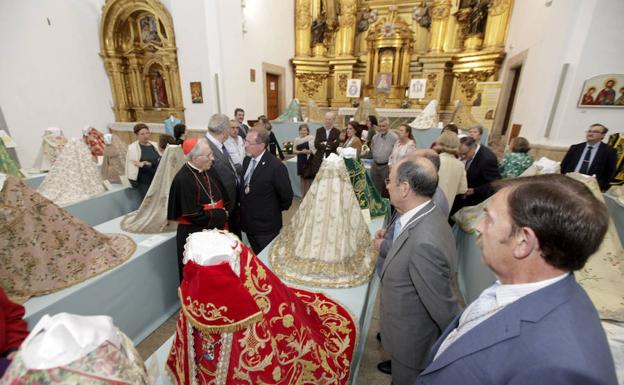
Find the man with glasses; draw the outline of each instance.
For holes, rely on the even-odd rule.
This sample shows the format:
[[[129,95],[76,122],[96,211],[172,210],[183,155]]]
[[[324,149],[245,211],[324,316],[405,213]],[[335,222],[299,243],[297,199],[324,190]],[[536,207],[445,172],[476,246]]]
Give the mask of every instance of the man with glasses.
[[[293,197],[293,193],[286,167],[281,161],[267,151],[270,139],[269,132],[259,127],[255,127],[248,132],[245,141],[245,149],[248,155],[243,162],[241,179],[239,180],[241,219],[242,229],[246,234],[252,249],[256,254],[260,253],[280,232],[282,225],[282,212],[290,207]]]
[[[610,146],[602,141],[609,130],[601,124],[595,123],[586,132],[586,142],[572,145],[567,152],[561,163],[561,173],[576,172],[588,175],[595,175],[602,191],[606,191],[613,176],[617,160],[617,151]]]

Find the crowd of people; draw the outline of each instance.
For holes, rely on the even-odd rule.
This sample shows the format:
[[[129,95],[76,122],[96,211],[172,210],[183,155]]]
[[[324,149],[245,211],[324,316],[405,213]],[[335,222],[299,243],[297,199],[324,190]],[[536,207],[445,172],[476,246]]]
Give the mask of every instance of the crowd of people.
[[[392,359],[378,364],[379,371],[392,375],[393,384],[506,383],[615,383],[613,360],[595,308],[573,276],[598,248],[608,228],[608,214],[604,205],[581,183],[558,174],[518,178],[533,162],[528,141],[520,136],[512,140],[509,151],[499,162],[494,152],[482,143],[483,127],[475,126],[464,136],[453,123],[446,125],[431,148],[418,148],[410,126],[403,124],[391,130],[389,118],[370,116],[366,123],[348,122],[344,134],[335,127],[335,113],[326,112],[322,125],[312,135],[307,124],[301,124],[293,148],[304,195],[326,157],[349,146],[371,159],[371,174],[375,187],[393,206],[381,229],[374,234],[373,243],[379,254],[376,269],[380,282],[380,342]],[[149,127],[141,122],[133,128],[137,139],[127,147],[126,174],[132,185],[145,197],[167,143],[182,145],[187,161],[171,182],[166,218],[177,222],[177,244],[179,276],[182,282],[184,245],[189,234],[207,229],[226,229],[240,237],[244,231],[252,251],[258,254],[281,232],[283,212],[291,207],[293,192],[281,150],[267,118],[262,115],[251,128],[244,121],[245,112],[237,107],[233,120],[223,114],[213,114],[202,138],[188,138],[184,124],[174,126],[174,136],[160,144],[150,141]],[[462,208],[486,201],[485,216],[477,226],[482,261],[495,273],[497,281],[466,308],[457,282],[458,256],[448,218]],[[596,123],[587,130],[586,142],[571,146],[561,164],[561,173],[574,172],[596,176],[602,190],[607,188],[615,169],[616,151],[602,141],[608,129]],[[12,305],[0,290],[0,323],[5,322],[6,334],[0,333],[1,369],[26,335],[23,320],[23,308]]]

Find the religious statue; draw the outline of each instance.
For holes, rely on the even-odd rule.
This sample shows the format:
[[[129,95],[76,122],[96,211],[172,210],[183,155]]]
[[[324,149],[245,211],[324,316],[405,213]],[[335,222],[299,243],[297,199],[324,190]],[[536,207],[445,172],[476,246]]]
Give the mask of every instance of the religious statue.
[[[421,5],[423,6],[418,6],[414,8],[412,15],[413,20],[415,20],[421,27],[425,28],[429,28],[431,24],[431,17],[429,7],[425,5]]]
[[[468,17],[469,23],[469,35],[480,34],[484,33],[486,24],[489,4],[489,0],[473,0],[470,8],[470,12]]]
[[[313,21],[311,28],[312,34],[312,44],[313,46],[317,44],[322,44],[324,40],[324,36],[327,26],[326,22],[324,17],[319,17]]]
[[[156,71],[152,76],[152,85],[153,103],[153,107],[166,107],[169,105],[164,80],[160,72]]]

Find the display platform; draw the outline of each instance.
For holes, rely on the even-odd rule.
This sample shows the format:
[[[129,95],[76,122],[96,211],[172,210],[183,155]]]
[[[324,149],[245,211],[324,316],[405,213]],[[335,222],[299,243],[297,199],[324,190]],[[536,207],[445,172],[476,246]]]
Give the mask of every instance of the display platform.
[[[43,181],[44,180],[47,173],[37,173],[39,174],[34,174],[27,177],[23,179],[24,183],[25,183],[30,187],[34,189],[37,189]]]
[[[127,214],[138,209],[141,203],[140,196],[137,189],[125,187],[120,184],[112,184],[112,189],[94,197],[62,207],[71,214],[82,221],[92,226],[96,226],[113,219]]]
[[[103,233],[121,233],[129,236],[138,244],[134,254],[124,263],[107,272],[65,289],[46,295],[32,298],[25,303],[26,313],[25,317],[31,329],[43,315],[67,312],[82,315],[110,315],[115,323],[136,345],[140,342],[178,310],[179,304],[177,293],[178,281],[175,232],[152,235],[123,232],[120,228],[121,216],[94,228]]]
[[[357,376],[361,360],[365,347],[366,339],[372,318],[373,308],[380,282],[378,277],[375,273],[370,282],[353,288],[337,289],[312,287],[290,283],[286,280],[282,280],[289,285],[288,286],[300,288],[311,291],[322,292],[346,307],[355,318],[358,328],[358,339],[354,353],[352,363],[352,369],[349,384],[356,384]],[[170,385],[172,384],[164,368],[173,339],[173,335],[155,352],[146,360],[146,366],[154,373],[157,378],[155,384],[160,385]],[[268,255],[273,243],[272,241],[258,256],[266,266],[271,266],[268,262]],[[383,219],[374,219],[369,225],[369,229],[372,235],[383,225]]]

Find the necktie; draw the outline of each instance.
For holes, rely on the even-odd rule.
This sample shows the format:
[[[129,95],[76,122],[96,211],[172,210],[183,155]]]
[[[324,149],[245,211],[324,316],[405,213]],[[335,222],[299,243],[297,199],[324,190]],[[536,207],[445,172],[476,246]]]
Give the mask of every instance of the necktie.
[[[245,175],[244,182],[245,182],[245,186],[246,188],[249,184],[250,179],[255,169],[256,165],[256,160],[252,158],[251,163]]]
[[[503,307],[497,305],[496,296],[496,290],[501,284],[496,283],[483,291],[476,301],[473,302],[465,311],[460,318],[457,328],[448,334],[446,338],[440,346],[435,356],[434,360],[438,358],[444,351],[458,339],[480,323],[491,316]]]
[[[582,174],[588,174],[589,167],[590,165],[591,155],[593,148],[593,146],[587,146],[587,149],[579,171]]]
[[[224,144],[222,144],[222,151],[227,160],[231,167],[234,172],[237,172],[234,170],[236,170],[232,160]]]
[[[468,170],[472,162],[473,158],[471,158],[467,160],[466,163],[465,169]]]
[[[401,231],[401,223],[400,218],[397,218],[394,225],[393,240],[393,241],[396,240],[399,235]]]

